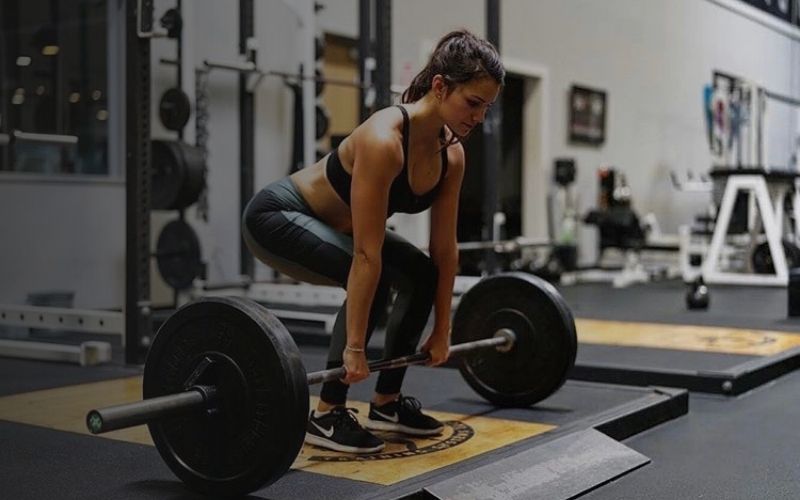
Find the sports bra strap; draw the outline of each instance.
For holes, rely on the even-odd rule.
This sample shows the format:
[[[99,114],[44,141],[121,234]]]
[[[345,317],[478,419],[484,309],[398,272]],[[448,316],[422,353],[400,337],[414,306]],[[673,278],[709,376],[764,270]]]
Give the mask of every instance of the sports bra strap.
[[[402,106],[396,105],[401,111],[403,116],[403,128],[402,132],[403,140],[403,148],[404,160],[403,169],[406,170],[408,165],[408,149],[409,133],[410,121],[408,113],[406,109]]]

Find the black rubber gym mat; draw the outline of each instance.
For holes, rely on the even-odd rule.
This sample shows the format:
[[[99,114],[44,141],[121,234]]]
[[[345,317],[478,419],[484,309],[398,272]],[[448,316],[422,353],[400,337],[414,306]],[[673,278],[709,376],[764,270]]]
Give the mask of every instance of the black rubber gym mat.
[[[747,328],[795,332],[800,331],[800,318],[787,318],[787,289],[782,287],[767,287],[719,285],[709,285],[710,303],[708,310],[687,310],[685,303],[686,285],[677,280],[666,280],[614,289],[610,284],[584,283],[568,286],[558,286],[559,290],[571,308],[576,318],[606,319],[611,320]]]
[[[124,366],[118,362],[90,367],[83,367],[73,364],[25,360],[0,357],[0,396],[23,393],[38,390],[67,386],[131,376],[141,374],[141,368],[134,366]]]
[[[690,414],[669,424],[626,440],[625,444],[651,458],[651,464],[637,471],[580,498],[586,500],[646,499],[653,500],[698,499],[800,499],[800,484],[798,480],[797,423],[800,419],[800,405],[796,404],[800,386],[800,372],[794,372],[738,398],[727,398],[692,394]]]
[[[0,485],[4,498],[22,500],[67,499],[96,500],[133,500],[154,499],[207,500],[208,498],[189,492],[164,464],[154,447],[75,434],[8,422],[0,421],[0,445],[6,458],[0,468]],[[318,475],[314,475],[314,481],[295,480],[298,474],[290,471],[282,480],[271,487],[246,498],[270,499],[350,499],[375,489],[372,485]]]
[[[611,364],[633,367],[650,367],[657,369],[693,370],[701,367],[705,370],[724,370],[759,357],[743,355],[722,353],[712,353],[666,349],[659,349],[615,346],[592,344],[581,344],[578,353],[576,362],[581,364],[590,362],[594,363]]]

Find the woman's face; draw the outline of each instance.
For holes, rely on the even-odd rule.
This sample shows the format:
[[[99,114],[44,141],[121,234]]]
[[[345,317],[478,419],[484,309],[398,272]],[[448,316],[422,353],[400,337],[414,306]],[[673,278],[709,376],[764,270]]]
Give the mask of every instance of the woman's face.
[[[484,121],[486,113],[494,103],[500,91],[500,86],[494,79],[487,77],[470,81],[456,86],[449,91],[444,93],[441,106],[441,113],[447,126],[458,136],[467,137],[474,127]]]

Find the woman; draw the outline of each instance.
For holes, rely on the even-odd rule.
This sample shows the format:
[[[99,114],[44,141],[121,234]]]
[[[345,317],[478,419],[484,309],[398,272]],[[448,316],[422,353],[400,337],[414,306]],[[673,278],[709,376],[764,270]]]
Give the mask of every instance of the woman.
[[[317,163],[263,189],[250,201],[243,218],[243,235],[251,251],[267,265],[301,281],[345,287],[348,296],[335,321],[327,367],[345,366],[347,374],[342,380],[323,384],[319,404],[309,417],[306,442],[329,449],[354,453],[370,453],[382,450],[383,442],[359,424],[346,402],[348,386],[369,376],[365,348],[381,310],[385,309],[392,288],[397,293],[386,327],[385,359],[414,353],[433,307],[436,315],[432,332],[420,348],[430,354],[431,366],[446,362],[449,350],[452,288],[459,261],[456,240],[457,205],[464,172],[464,151],[460,141],[481,123],[503,84],[505,73],[495,48],[466,30],[450,32],[439,41],[425,68],[416,76],[402,97],[402,104],[378,111],[353,131],[336,149]],[[440,434],[443,424],[423,413],[417,399],[400,395],[405,367],[380,372],[365,428],[396,431],[416,435]],[[418,213],[431,207],[430,256],[386,228],[386,219],[395,212]]]

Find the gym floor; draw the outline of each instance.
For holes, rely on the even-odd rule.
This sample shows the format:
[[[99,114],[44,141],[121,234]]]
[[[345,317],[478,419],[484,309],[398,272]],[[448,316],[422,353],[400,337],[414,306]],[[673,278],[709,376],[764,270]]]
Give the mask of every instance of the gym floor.
[[[800,390],[800,373],[793,372],[736,397],[691,393],[688,415],[627,439],[625,444],[652,459],[651,464],[581,497],[588,499],[665,499],[687,498],[722,499],[777,499],[800,498],[800,484],[797,480],[797,448],[799,439],[794,429],[800,415],[800,407],[792,403]],[[790,332],[800,331],[800,320],[787,318],[787,292],[785,288],[712,286],[710,308],[706,311],[687,311],[684,300],[685,288],[681,282],[665,281],[619,289],[598,285],[585,285],[561,288],[576,317],[725,327]]]
[[[117,363],[92,368],[0,358],[0,446],[4,450],[0,478],[4,499],[94,498],[109,499],[194,498],[171,473],[146,438],[109,439],[81,433],[83,413],[97,400],[108,396],[109,387],[137,386],[140,367],[127,367]],[[623,444],[650,459],[650,463],[580,496],[588,499],[763,498],[800,498],[800,483],[796,482],[798,436],[793,427],[800,418],[800,407],[791,403],[800,391],[800,374],[793,371],[736,397],[691,392],[688,413],[623,440]],[[738,328],[793,333],[800,323],[786,318],[786,290],[782,288],[711,287],[711,305],[708,311],[686,311],[683,284],[672,281],[614,289],[606,285],[585,284],[560,288],[577,318],[677,325]],[[556,409],[570,407],[572,413],[589,414],[602,406],[615,405],[642,388],[614,390],[610,387],[570,381],[566,387],[530,411],[494,410],[479,402],[454,369],[410,368],[405,391],[420,398],[426,407],[443,415],[456,414],[468,419],[474,428],[493,424],[520,434],[508,438],[508,447],[577,416]],[[293,470],[272,486],[253,493],[250,498],[360,498],[384,496],[393,490],[389,480],[358,475],[373,467],[373,462],[353,469],[325,470],[301,464],[308,456],[301,454]],[[304,360],[311,371],[323,367],[324,348],[302,347]],[[441,466],[444,455],[430,453],[422,477]],[[367,383],[353,388],[353,400],[366,401],[370,391]],[[83,400],[64,396],[66,392],[80,385]],[[391,470],[408,472],[410,462]],[[58,387],[59,391],[34,392]],[[673,357],[683,351],[669,350]],[[487,448],[476,453],[494,453]],[[435,375],[436,386],[429,385]]]

